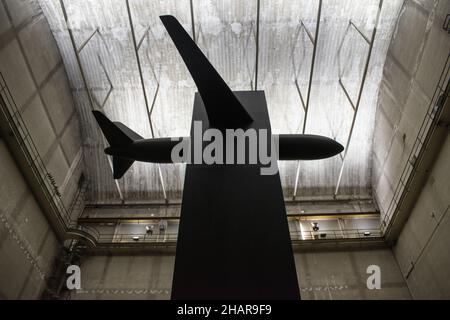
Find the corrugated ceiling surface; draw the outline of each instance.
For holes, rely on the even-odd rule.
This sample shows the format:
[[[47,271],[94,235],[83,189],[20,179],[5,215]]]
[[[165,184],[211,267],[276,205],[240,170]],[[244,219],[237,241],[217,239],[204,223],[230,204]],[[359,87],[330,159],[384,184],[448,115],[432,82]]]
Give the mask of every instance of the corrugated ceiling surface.
[[[81,47],[98,27],[98,31],[79,54],[97,109],[104,102],[110,88],[106,72],[114,86],[102,110],[112,119],[122,122],[143,136],[150,138],[152,134],[139,75],[125,0],[65,0],[64,4],[77,47]],[[309,109],[305,132],[329,136],[346,145],[354,112],[338,83],[340,66],[344,72],[342,78],[352,99],[356,99],[369,46],[354,28],[349,27],[350,18],[369,39],[379,1],[323,0]],[[300,20],[314,37],[319,0],[298,1],[280,0],[275,1],[260,0],[260,15],[258,89],[265,90],[274,133],[301,133],[305,114],[294,82],[296,77],[301,91],[306,98],[313,46],[307,35],[300,27]],[[150,108],[154,100],[151,116],[154,137],[187,136],[189,132],[194,95],[196,88],[173,44],[159,19],[159,15],[173,14],[192,35],[191,4],[190,0],[129,0],[137,42],[144,38],[139,51],[146,91]],[[103,152],[104,141],[93,119],[59,0],[40,0],[63,56],[77,103],[84,138],[86,173],[90,185],[89,197],[92,202],[115,202],[120,200],[139,201],[164,198],[164,190],[169,199],[181,198],[185,165],[162,165],[135,163],[121,181],[114,182],[108,161]],[[222,0],[218,1],[192,0],[196,41],[233,90],[251,90],[254,86],[255,74],[257,1]],[[363,196],[371,193],[371,155],[377,94],[387,50],[402,0],[385,0],[375,42],[368,75],[343,173],[339,195]],[[340,156],[325,160],[301,163],[297,196],[318,196],[333,195],[342,163]],[[280,172],[285,195],[292,197],[298,162],[280,162]],[[337,53],[342,40],[343,44],[340,59]]]

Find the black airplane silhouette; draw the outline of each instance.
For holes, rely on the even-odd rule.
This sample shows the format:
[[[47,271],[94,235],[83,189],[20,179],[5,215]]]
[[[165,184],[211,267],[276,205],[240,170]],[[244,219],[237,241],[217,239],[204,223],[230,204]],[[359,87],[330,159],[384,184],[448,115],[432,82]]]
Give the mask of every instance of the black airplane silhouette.
[[[186,171],[172,290],[172,299],[276,299],[280,298],[295,299],[300,298],[290,242],[283,197],[278,173],[273,176],[260,176],[258,169],[262,164],[234,166],[220,164],[206,165],[187,164]],[[263,91],[233,92],[227,85],[175,17],[166,15],[160,18],[184,61],[198,89],[195,97],[193,119],[203,123],[203,130],[214,128],[224,133],[227,129],[271,129]],[[181,138],[163,138],[145,139],[120,122],[111,122],[101,111],[92,111],[110,146],[105,149],[106,154],[113,156],[113,174],[115,179],[120,179],[134,162],[172,163],[171,151]],[[344,150],[343,146],[330,138],[316,135],[280,134],[279,139],[279,160],[316,160],[335,156]],[[271,231],[270,235],[255,229],[255,221],[259,221],[257,227]],[[232,225],[233,220],[239,220],[239,225]]]
[[[247,128],[253,119],[239,101],[221,77],[188,34],[173,16],[161,16],[162,21],[183,59],[195,82],[207,113],[210,128],[226,129],[231,128]],[[157,163],[172,163],[171,150],[182,138],[165,138],[145,139],[120,122],[112,122],[103,114],[99,111],[92,111],[110,146],[104,151],[113,157],[114,178],[119,179],[123,176],[134,161]],[[303,134],[280,134],[279,139],[279,160],[316,160],[335,156],[344,150],[343,146],[334,140],[323,136]]]

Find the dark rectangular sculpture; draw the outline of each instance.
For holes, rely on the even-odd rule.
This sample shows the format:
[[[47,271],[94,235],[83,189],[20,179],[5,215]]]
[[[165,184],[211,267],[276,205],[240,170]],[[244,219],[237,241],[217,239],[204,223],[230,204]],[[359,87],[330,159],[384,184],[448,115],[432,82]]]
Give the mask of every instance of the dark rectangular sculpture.
[[[280,178],[278,173],[274,175],[261,175],[260,171],[261,165],[206,165],[188,164],[186,170],[172,290],[172,299],[300,299],[299,290]],[[257,129],[268,128],[268,137],[271,133],[269,117],[264,92],[260,91],[234,92],[237,97],[254,120],[250,127]],[[203,130],[207,129],[208,119],[202,100],[197,92],[194,104],[193,121],[203,121]]]

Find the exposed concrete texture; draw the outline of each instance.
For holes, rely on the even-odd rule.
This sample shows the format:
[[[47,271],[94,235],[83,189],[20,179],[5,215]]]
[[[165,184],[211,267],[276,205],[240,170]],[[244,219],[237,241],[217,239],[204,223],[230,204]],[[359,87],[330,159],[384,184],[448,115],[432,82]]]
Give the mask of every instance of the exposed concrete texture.
[[[450,242],[450,153],[450,138],[447,137],[446,141],[416,204],[397,242],[394,251],[402,272],[405,276],[413,298],[418,299],[450,299],[450,279],[448,275],[450,268],[450,252],[447,247]]]
[[[14,39],[11,43],[5,44],[0,51],[0,61],[1,71],[4,77],[7,82],[11,92],[15,99],[15,101],[19,108],[23,106],[26,103],[36,90],[36,88],[29,72],[24,58],[20,50],[18,42]]]
[[[445,17],[450,11],[450,2],[443,0],[438,1],[430,0],[419,1],[415,0],[406,0],[404,4],[389,48],[379,92],[378,103],[375,126],[373,153],[373,185],[383,221],[393,198],[395,188],[399,182],[400,176],[407,161],[420,128],[432,100],[433,95],[450,49],[450,35],[442,29]]]
[[[59,243],[55,235],[52,231],[40,208],[28,188],[21,174],[9,152],[4,142],[0,139],[0,157],[1,161],[0,174],[2,181],[0,189],[0,296],[5,299],[37,299],[45,287],[45,280],[51,270],[53,260],[59,249]]]
[[[175,257],[172,255],[162,255],[155,254],[151,255],[130,255],[92,256],[88,256],[82,259],[81,266],[81,290],[72,292],[72,299],[169,299],[170,295]]]
[[[54,177],[66,205],[70,204],[77,188],[82,164],[80,160],[81,140],[71,92],[60,54],[52,33],[37,1],[31,0],[0,0],[0,70],[41,157],[47,169]],[[2,180],[0,186],[0,297],[7,299],[32,299],[39,298],[46,285],[46,279],[51,271],[53,260],[60,247],[59,241],[25,181],[20,170],[3,140],[0,140],[0,175]]]
[[[390,249],[355,251],[303,253],[296,253],[295,256],[298,276],[302,299],[308,300],[321,299],[333,300],[340,299],[410,299],[409,291],[397,264],[394,255]],[[380,267],[381,285],[381,289],[368,290],[367,286],[367,279],[371,275],[367,273],[367,268],[371,265],[376,265]]]
[[[43,82],[46,77],[61,59],[57,46],[45,18],[40,18],[35,20],[21,32],[19,36],[35,79],[38,86]]]
[[[5,2],[9,12],[11,19],[11,23],[16,27],[27,20],[35,15],[40,13],[40,8],[38,2],[33,0],[6,0]]]
[[[38,151],[40,155],[45,156],[49,150],[56,137],[49,120],[45,112],[45,110],[41,100],[39,96],[35,95],[29,106],[22,112],[22,117],[29,131],[34,133],[33,138],[35,142]]]
[[[295,253],[297,271],[302,299],[410,299],[408,289],[392,253],[388,248],[382,250],[365,250],[346,252]],[[174,255],[156,255],[151,256],[141,255],[135,255],[86,256],[81,263],[81,276],[82,290],[72,292],[72,299],[169,299],[172,282]],[[365,271],[369,265],[378,265],[381,269],[381,290],[367,290],[366,282],[369,275]]]
[[[67,77],[64,68],[61,66],[49,80],[49,82],[43,87],[42,91],[43,99],[48,109],[49,116],[55,128],[57,134],[63,134],[68,122],[75,110],[70,89],[69,89]]]
[[[6,1],[0,4],[1,10],[6,16],[9,24],[4,23],[5,27],[9,26],[9,30],[0,34],[0,69],[19,109],[41,157],[50,173],[54,177],[66,204],[70,203],[74,192],[69,195],[61,191],[70,183],[77,185],[81,170],[76,170],[75,165],[81,167],[83,163],[77,157],[81,149],[81,141],[78,118],[75,112],[74,104],[67,77],[58,48],[46,19],[40,8],[38,1],[31,1]],[[77,177],[70,176],[77,173]]]
[[[1,7],[0,5],[0,33],[2,33],[10,28],[11,25],[6,14],[6,12],[2,5]]]

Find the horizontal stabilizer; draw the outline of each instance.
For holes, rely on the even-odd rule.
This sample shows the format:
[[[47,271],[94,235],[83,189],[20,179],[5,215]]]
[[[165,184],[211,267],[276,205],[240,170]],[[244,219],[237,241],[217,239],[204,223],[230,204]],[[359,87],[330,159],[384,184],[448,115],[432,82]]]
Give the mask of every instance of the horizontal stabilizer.
[[[134,162],[134,160],[126,159],[125,158],[113,157],[113,175],[114,179],[119,179],[123,177],[123,176],[131,166]]]
[[[135,141],[143,139],[141,136],[123,124],[119,122],[113,122],[108,119],[104,114],[99,111],[93,111],[93,114],[103,133],[106,139],[111,147],[121,147],[125,146],[130,145]],[[134,162],[134,160],[113,156],[113,173],[114,179],[120,179],[126,172],[131,166]]]

